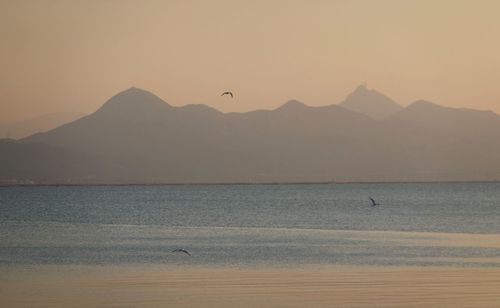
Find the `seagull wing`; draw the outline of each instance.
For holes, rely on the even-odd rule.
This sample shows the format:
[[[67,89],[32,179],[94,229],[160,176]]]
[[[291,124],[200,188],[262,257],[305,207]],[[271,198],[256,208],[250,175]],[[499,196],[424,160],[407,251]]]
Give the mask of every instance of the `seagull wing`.
[[[190,256],[191,256],[191,255],[188,251],[184,249],[179,248],[172,251],[173,252],[181,252],[186,254]]]

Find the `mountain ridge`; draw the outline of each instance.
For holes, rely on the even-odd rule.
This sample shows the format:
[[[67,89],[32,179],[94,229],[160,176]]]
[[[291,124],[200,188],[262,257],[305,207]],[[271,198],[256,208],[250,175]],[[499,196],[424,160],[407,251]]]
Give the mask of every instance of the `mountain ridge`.
[[[314,107],[292,100],[273,110],[260,110],[243,113],[224,113],[204,105],[171,106],[150,92],[138,89],[129,89],[112,97],[94,113],[50,131],[25,138],[15,145],[18,156],[23,151],[22,144],[37,144],[57,148],[68,164],[66,168],[81,171],[65,174],[64,183],[82,183],[91,178],[94,183],[188,183],[362,181],[500,180],[500,122],[495,114],[489,122],[478,116],[485,113],[444,107],[434,104],[413,104],[383,119],[379,119],[335,105]],[[41,158],[36,164],[54,166],[54,160],[45,156],[46,163]],[[460,119],[446,126],[440,125],[440,118]],[[47,182],[62,180],[47,171]],[[467,129],[476,133],[462,132],[460,123],[467,123]],[[29,173],[20,165],[26,180],[31,180]],[[16,167],[15,159],[6,159],[12,163],[9,170]],[[436,118],[435,108],[445,113]],[[90,156],[96,159],[96,166],[92,167]],[[424,117],[417,111],[424,105]],[[86,165],[84,174],[78,164]],[[41,179],[38,173],[31,178]],[[9,180],[0,176],[0,182]],[[430,107],[430,114],[425,113]],[[103,173],[100,169],[109,170]]]

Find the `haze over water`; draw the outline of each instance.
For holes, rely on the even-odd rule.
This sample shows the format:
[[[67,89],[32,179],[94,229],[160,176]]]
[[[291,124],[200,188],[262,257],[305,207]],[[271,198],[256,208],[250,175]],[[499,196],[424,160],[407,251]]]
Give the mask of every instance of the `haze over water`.
[[[270,266],[279,267],[327,265],[387,265],[500,267],[500,224],[500,183],[422,183],[418,184],[264,185],[95,186],[74,186],[20,187],[0,188],[0,264],[7,267],[39,264],[100,265],[154,264],[173,266],[209,265],[214,266]],[[193,256],[171,253],[172,249],[186,248]],[[368,196],[375,198],[381,205],[374,207],[370,206]]]

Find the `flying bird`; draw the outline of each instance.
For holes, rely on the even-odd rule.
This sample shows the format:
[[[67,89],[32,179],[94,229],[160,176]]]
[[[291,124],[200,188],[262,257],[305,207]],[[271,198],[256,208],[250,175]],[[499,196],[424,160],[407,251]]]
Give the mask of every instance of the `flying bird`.
[[[181,252],[186,254],[190,256],[192,255],[186,250],[181,248],[177,249],[176,249],[171,252]]]
[[[376,202],[373,198],[369,197],[369,200],[370,198],[372,205],[371,203],[372,208],[373,206],[377,206],[379,204],[377,203]]]
[[[230,95],[232,99],[233,97],[233,93],[229,91],[226,91],[222,93],[221,96],[228,95]]]

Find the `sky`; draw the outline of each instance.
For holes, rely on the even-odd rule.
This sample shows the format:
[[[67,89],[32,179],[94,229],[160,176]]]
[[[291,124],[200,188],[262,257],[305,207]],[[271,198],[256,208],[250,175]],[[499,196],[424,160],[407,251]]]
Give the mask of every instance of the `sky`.
[[[341,1],[330,0],[204,1],[154,1],[150,0],[122,1],[52,1],[0,0],[0,123],[11,122],[49,113],[74,111],[90,113],[96,110],[111,96],[132,86],[150,90],[172,105],[203,103],[226,112],[276,108],[289,99],[296,99],[313,106],[339,103],[357,86],[363,82],[406,106],[417,99],[425,99],[445,106],[492,110],[500,114],[500,1],[391,0]],[[235,99],[219,95],[226,90],[234,91]]]

